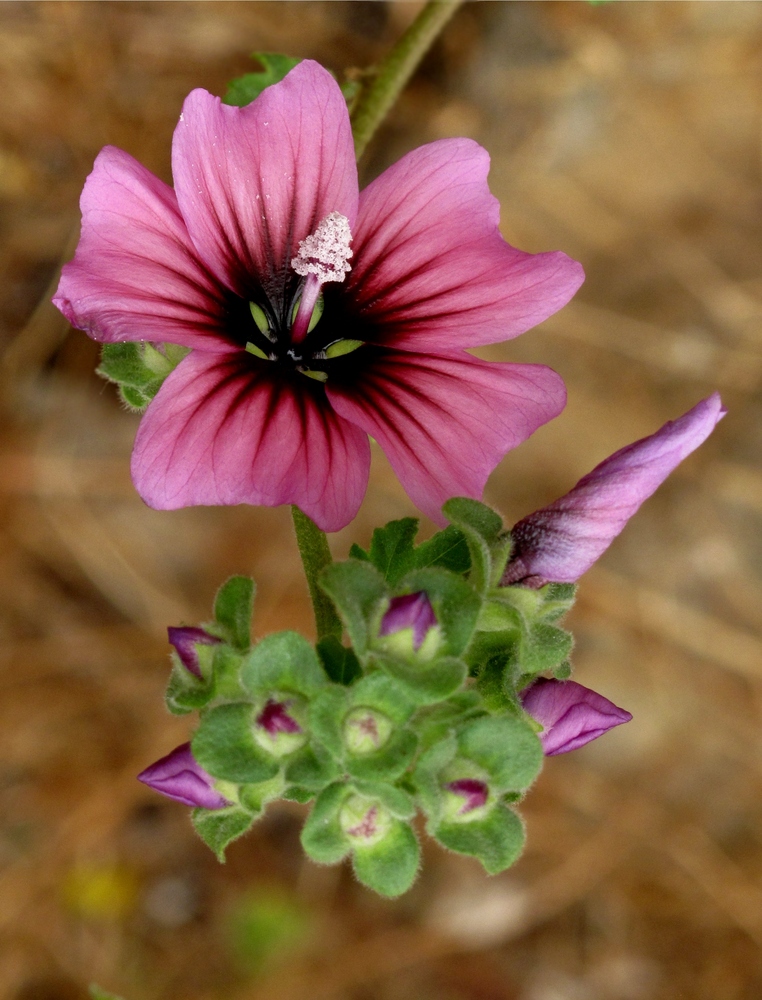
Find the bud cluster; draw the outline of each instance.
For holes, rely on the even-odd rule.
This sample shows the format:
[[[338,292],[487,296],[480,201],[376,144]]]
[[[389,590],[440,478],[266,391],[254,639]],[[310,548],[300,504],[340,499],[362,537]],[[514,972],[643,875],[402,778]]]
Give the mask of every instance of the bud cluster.
[[[573,584],[549,584],[539,589],[500,583],[510,551],[510,538],[496,512],[476,501],[456,498],[444,505],[450,526],[416,547],[417,520],[407,518],[375,531],[369,551],[353,546],[348,560],[324,569],[320,584],[340,615],[349,645],[330,635],[314,647],[296,632],[276,632],[253,644],[249,635],[255,585],[246,577],[232,577],[218,592],[211,624],[169,629],[174,664],[167,693],[167,707],[176,714],[199,710],[201,720],[192,740],[142,772],[140,780],[173,799],[195,807],[192,820],[200,835],[222,860],[227,845],[250,828],[271,800],[281,798],[313,804],[302,831],[303,849],[315,861],[332,865],[349,856],[358,880],[385,896],[397,896],[411,886],[419,867],[420,847],[411,821],[421,812],[428,833],[446,848],[478,858],[489,873],[501,871],[516,861],[524,843],[524,828],[515,806],[539,774],[544,756],[572,750],[630,717],[607,700],[568,680],[572,637],[558,623],[575,598]]]

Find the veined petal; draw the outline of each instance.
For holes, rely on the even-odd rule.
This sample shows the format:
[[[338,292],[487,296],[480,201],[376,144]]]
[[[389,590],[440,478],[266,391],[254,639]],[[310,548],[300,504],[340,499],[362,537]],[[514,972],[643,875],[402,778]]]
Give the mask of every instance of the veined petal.
[[[173,139],[172,168],[179,205],[200,256],[223,283],[245,298],[256,279],[274,299],[281,293],[299,243],[315,230],[319,222],[335,210],[345,216],[352,226],[357,212],[358,188],[353,142],[345,100],[332,76],[316,62],[305,60],[246,107],[227,106],[204,90],[196,89],[186,99]]]
[[[74,260],[64,266],[54,303],[72,324],[100,342],[147,340],[157,342],[171,342],[210,351],[230,350],[220,321],[224,308],[224,291],[198,259],[178,208],[173,190],[125,152],[114,147],[105,147],[96,159],[81,196],[82,231]]]
[[[714,393],[677,420],[669,422],[654,434],[631,444],[613,454],[580,480],[571,491],[553,503],[521,520],[512,530],[513,552],[502,581],[506,585],[534,577],[536,582],[575,582],[603,553],[644,501],[651,496],[677,465],[705,440],[725,413],[718,393]]]
[[[486,185],[490,158],[484,149],[470,139],[444,139],[416,149],[392,166],[362,191],[354,240],[353,269],[348,278],[348,293],[358,314],[378,331],[375,342],[392,347],[440,353],[512,339],[534,326],[565,305],[583,281],[582,267],[561,252],[529,254],[508,245],[499,233],[499,204]]]
[[[145,413],[137,434],[132,460],[132,477],[139,494],[151,508],[174,509],[187,506],[247,504],[270,506],[295,503],[325,531],[334,531],[344,526],[356,515],[367,485],[370,457],[366,435],[332,411],[325,399],[322,386],[298,374],[298,385],[272,371],[272,362],[259,362],[247,354],[219,356],[193,352],[171,373]]]
[[[524,709],[544,727],[539,735],[546,757],[572,751],[596,739],[607,731],[632,719],[631,713],[616,706],[602,695],[573,681],[562,681],[540,678],[522,692],[521,699]]]
[[[561,377],[545,366],[485,362],[465,354],[429,356],[392,351],[379,351],[379,355],[359,377],[354,386],[346,388],[327,383],[327,396],[336,411],[377,439],[411,500],[435,522],[444,524],[440,506],[453,495],[480,498],[489,475],[507,452],[529,437],[537,428],[558,414],[565,404],[565,391]]]

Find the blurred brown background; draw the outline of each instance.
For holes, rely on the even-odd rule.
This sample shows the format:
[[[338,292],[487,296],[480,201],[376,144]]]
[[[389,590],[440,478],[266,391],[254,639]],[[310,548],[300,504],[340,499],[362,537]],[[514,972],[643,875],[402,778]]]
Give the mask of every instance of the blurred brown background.
[[[564,377],[571,393],[566,413],[503,462],[487,490],[510,522],[557,496],[611,451],[653,430],[719,387],[730,413],[714,435],[659,491],[583,583],[575,612],[577,677],[633,711],[635,720],[582,751],[551,761],[525,804],[529,849],[514,870],[489,880],[476,864],[426,846],[424,873],[408,897],[388,904],[357,886],[346,869],[320,869],[303,860],[298,843],[300,807],[274,808],[222,867],[193,835],[184,807],[162,800],[134,780],[134,774],[185,738],[190,722],[167,717],[161,698],[167,671],[166,625],[205,619],[216,586],[229,572],[252,572],[260,582],[255,631],[308,626],[309,612],[285,509],[200,509],[158,514],[143,507],[128,481],[128,457],[137,422],[93,374],[98,350],[47,304],[51,281],[76,224],[81,185],[103,143],[120,145],[168,181],[170,141],[183,96],[195,85],[223,94],[227,79],[253,68],[247,54],[257,48],[317,58],[337,72],[374,62],[409,23],[419,5],[393,2],[3,3],[0,8],[0,300],[5,412],[0,439],[0,662],[3,670],[0,706],[0,998],[11,1000],[81,1000],[91,979],[134,1000],[758,1000],[762,993],[762,652],[760,559],[762,406],[761,3],[712,0],[680,3],[474,3],[460,10],[402,99],[363,165],[366,180],[416,144],[445,136],[470,135],[490,149],[505,238],[528,250],[562,249],[583,262],[589,278],[574,302],[541,328],[484,356],[551,363]],[[334,539],[337,555],[367,538],[374,523],[415,512],[378,453],[368,496],[357,521]]]

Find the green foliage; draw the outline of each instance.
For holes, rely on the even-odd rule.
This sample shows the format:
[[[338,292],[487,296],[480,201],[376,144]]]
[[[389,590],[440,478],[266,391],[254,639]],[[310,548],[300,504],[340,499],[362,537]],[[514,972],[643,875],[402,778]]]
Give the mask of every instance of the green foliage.
[[[121,399],[129,409],[139,412],[145,410],[160,388],[164,380],[187,353],[187,349],[172,345],[154,345],[146,341],[132,342],[102,344],[100,365],[96,370],[99,375],[117,385]]]
[[[245,832],[275,798],[313,804],[302,831],[303,850],[317,863],[334,864],[349,856],[358,880],[387,898],[401,894],[413,883],[421,852],[411,822],[419,809],[425,815],[428,833],[447,849],[478,858],[490,874],[504,869],[517,859],[524,841],[523,823],[511,808],[525,793],[542,767],[543,751],[536,729],[522,707],[519,692],[540,674],[569,677],[572,636],[558,624],[574,602],[575,586],[551,583],[540,589],[499,585],[510,543],[498,514],[476,501],[456,497],[443,507],[453,524],[416,547],[417,520],[404,517],[375,530],[368,553],[354,545],[346,562],[326,564],[318,580],[331,616],[335,605],[350,644],[329,633],[314,646],[296,632],[271,633],[252,646],[250,628],[255,585],[248,577],[234,576],[221,587],[214,602],[214,622],[202,626],[222,641],[198,647],[202,679],[189,672],[174,653],[166,705],[177,714],[199,710],[200,723],[191,743],[193,755],[232,805],[219,810],[194,810],[193,825],[221,860],[229,842]],[[393,597],[425,592],[437,620],[416,647],[412,627],[380,636],[381,623]]]
[[[232,576],[219,589],[214,600],[214,617],[223,638],[240,651],[247,651],[251,644],[250,629],[255,591],[255,584],[251,578],[243,576]]]
[[[257,972],[273,960],[282,960],[303,943],[310,931],[310,919],[301,900],[281,892],[270,890],[259,890],[244,895],[236,901],[225,926],[229,945],[242,970],[249,973]]]
[[[299,63],[301,59],[275,53],[255,52],[250,56],[262,65],[262,71],[245,74],[230,81],[227,91],[223,99],[224,103],[237,106],[246,106],[256,99],[267,87],[280,81]]]
[[[225,850],[230,843],[248,831],[254,822],[255,816],[238,806],[232,806],[228,808],[218,810],[194,809],[191,815],[193,825],[200,837],[214,852],[221,863],[225,862]]]

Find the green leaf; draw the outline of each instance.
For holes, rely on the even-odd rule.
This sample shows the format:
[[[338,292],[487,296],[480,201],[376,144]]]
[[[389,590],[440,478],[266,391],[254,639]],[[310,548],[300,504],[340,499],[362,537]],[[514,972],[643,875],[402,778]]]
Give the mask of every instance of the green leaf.
[[[307,855],[314,861],[324,864],[335,864],[342,860],[350,851],[350,842],[341,829],[339,818],[340,809],[344,801],[351,792],[346,784],[338,782],[329,786],[320,793],[305,823],[301,833],[301,843]]]
[[[572,583],[551,583],[540,589],[544,601],[541,611],[542,618],[548,622],[555,622],[568,612],[573,605],[576,597],[577,585]]]
[[[89,993],[92,999],[93,1000],[123,1000],[116,995],[106,991],[96,984],[92,983],[89,987]]]
[[[193,825],[200,837],[213,851],[222,864],[225,860],[225,850],[230,843],[248,831],[253,824],[255,818],[252,814],[236,805],[229,808],[217,810],[193,809],[191,816]]]
[[[481,600],[475,590],[461,577],[447,570],[437,567],[412,571],[404,579],[401,585],[407,593],[425,591],[431,603],[445,642],[443,652],[452,656],[460,656],[467,647],[476,626],[481,606]]]
[[[495,874],[511,866],[519,857],[523,848],[525,837],[523,823],[516,813],[502,805],[497,805],[482,819],[468,822],[441,824],[434,830],[433,835],[444,846],[455,852],[478,858],[489,874]]]
[[[230,81],[227,91],[223,100],[226,104],[238,106],[246,106],[256,99],[263,90],[281,80],[299,63],[301,59],[274,53],[254,52],[251,56],[263,66],[263,71],[245,74]]]
[[[349,552],[349,558],[356,559],[367,562],[370,561],[370,557],[368,553],[358,545],[356,543],[352,543]]]
[[[245,657],[241,671],[241,682],[246,690],[254,694],[281,691],[295,692],[309,698],[326,685],[327,681],[315,650],[305,638],[296,632],[285,631],[266,636]]]
[[[332,564],[322,571],[319,581],[320,586],[333,602],[348,632],[353,647],[358,656],[363,656],[368,647],[370,628],[375,633],[388,593],[383,577],[373,565],[357,560],[351,559],[345,562]]]
[[[192,740],[192,753],[197,762],[214,777],[237,783],[257,783],[273,778],[279,769],[278,763],[255,742],[252,723],[253,707],[248,703],[233,703],[218,706],[210,710],[203,716],[200,726]]]
[[[456,497],[449,500],[444,504],[442,510],[446,517],[462,531],[466,539],[470,553],[471,565],[470,581],[479,594],[485,594],[489,586],[497,583],[504,569],[510,549],[510,536],[503,533],[502,520],[498,514],[484,504],[470,498]]]
[[[316,649],[326,673],[330,679],[336,683],[346,686],[353,684],[356,679],[362,675],[362,668],[353,650],[344,646],[336,636],[330,635],[320,640],[317,644]]]
[[[415,548],[413,566],[420,569],[437,566],[459,574],[464,574],[470,569],[471,561],[468,545],[462,531],[452,524]]]
[[[383,527],[374,530],[370,550],[370,560],[380,571],[390,586],[394,587],[405,574],[414,565],[414,540],[418,530],[418,520],[414,518],[405,518],[389,522]]]
[[[441,701],[454,693],[461,686],[467,675],[467,666],[462,660],[452,657],[438,657],[432,661],[412,663],[386,654],[374,653],[372,659],[373,663],[403,686],[408,697],[419,705],[427,705]]]
[[[494,792],[520,791],[529,787],[541,770],[543,762],[543,752],[539,738],[524,718],[507,715],[499,717],[486,717],[469,722],[457,734],[458,749],[460,754],[475,763],[489,775]]]
[[[394,820],[386,837],[381,841],[371,847],[356,848],[353,852],[352,859],[353,869],[358,880],[367,887],[387,898],[394,898],[406,892],[412,885],[418,872],[420,860],[420,847],[413,831],[407,824],[398,820]]]
[[[214,600],[214,614],[215,620],[222,630],[226,639],[235,647],[242,651],[247,651],[251,644],[250,630],[255,590],[255,583],[251,578],[239,575],[230,577],[219,589]]]
[[[288,761],[285,771],[285,778],[288,783],[306,789],[311,789],[313,794],[337,779],[339,775],[339,767],[330,755],[321,747],[308,745],[295,753]]]

